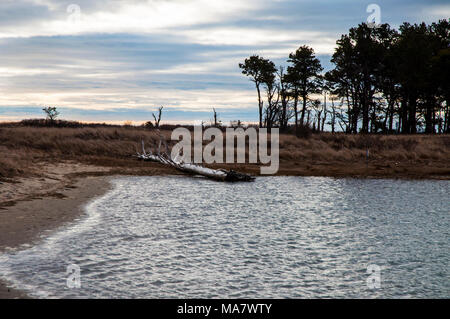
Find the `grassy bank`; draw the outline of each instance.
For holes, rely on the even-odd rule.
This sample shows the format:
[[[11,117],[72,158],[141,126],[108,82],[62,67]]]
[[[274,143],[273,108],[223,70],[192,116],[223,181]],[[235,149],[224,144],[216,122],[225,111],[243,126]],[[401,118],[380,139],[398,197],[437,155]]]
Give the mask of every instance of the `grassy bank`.
[[[407,135],[403,136],[365,135],[354,135],[323,133],[317,133],[305,138],[281,134],[280,139],[280,166],[279,175],[354,177],[373,177],[430,178],[450,179],[450,135]],[[0,179],[12,179],[19,176],[38,176],[42,165],[71,161],[111,168],[117,173],[134,167],[136,174],[147,174],[150,168],[159,168],[159,164],[139,162],[131,156],[140,150],[140,141],[144,140],[148,147],[156,147],[160,138],[157,132],[138,127],[111,127],[105,126],[72,128],[13,126],[0,126]],[[259,166],[254,164],[244,164],[222,165],[216,164],[215,167],[230,167],[254,174],[259,174]],[[162,134],[170,139],[171,130],[163,130]],[[370,155],[368,163],[366,163],[366,151],[368,147]],[[169,169],[161,173],[171,173]]]

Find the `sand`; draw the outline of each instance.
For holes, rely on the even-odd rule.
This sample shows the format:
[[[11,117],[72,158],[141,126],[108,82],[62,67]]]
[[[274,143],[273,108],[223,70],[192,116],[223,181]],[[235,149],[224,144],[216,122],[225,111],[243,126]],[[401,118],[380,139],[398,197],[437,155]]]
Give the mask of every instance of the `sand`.
[[[10,249],[16,249],[25,244],[29,245],[37,242],[48,233],[84,214],[83,204],[92,199],[105,193],[111,186],[109,182],[110,177],[104,176],[91,176],[80,178],[68,178],[64,173],[71,173],[75,170],[91,173],[101,170],[101,168],[84,166],[81,170],[79,166],[72,166],[65,164],[64,169],[52,179],[27,179],[15,184],[5,183],[0,185],[0,230],[0,253]],[[29,297],[23,292],[10,288],[6,282],[0,280],[0,298],[25,298]]]

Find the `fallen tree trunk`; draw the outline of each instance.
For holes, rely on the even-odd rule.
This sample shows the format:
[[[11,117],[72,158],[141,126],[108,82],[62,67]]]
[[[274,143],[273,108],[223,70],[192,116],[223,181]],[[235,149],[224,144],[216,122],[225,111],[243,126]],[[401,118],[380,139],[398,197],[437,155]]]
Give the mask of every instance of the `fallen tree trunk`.
[[[151,152],[147,153],[145,150],[144,145],[142,145],[143,150],[142,154],[138,153],[137,156],[140,160],[156,162],[161,163],[165,165],[171,166],[178,170],[188,174],[205,176],[206,177],[218,181],[235,182],[244,181],[248,182],[250,181],[254,181],[254,177],[247,174],[241,173],[231,170],[217,169],[213,169],[209,168],[196,164],[190,163],[186,163],[183,161],[176,158],[172,159],[168,156],[164,154],[152,154]]]

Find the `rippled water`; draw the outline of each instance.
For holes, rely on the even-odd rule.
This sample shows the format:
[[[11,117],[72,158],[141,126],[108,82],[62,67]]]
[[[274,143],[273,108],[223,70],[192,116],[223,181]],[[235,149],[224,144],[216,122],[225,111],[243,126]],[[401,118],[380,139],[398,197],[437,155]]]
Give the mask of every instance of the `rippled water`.
[[[37,297],[142,298],[253,298],[262,297],[275,298],[345,297],[349,298],[396,297],[450,297],[449,263],[450,259],[450,183],[446,181],[412,181],[282,177],[259,178],[253,183],[226,184],[195,178],[171,177],[128,177],[114,180],[114,190],[86,206],[88,215],[43,241],[38,246],[0,256],[0,273],[8,280]],[[66,285],[66,266],[76,263],[81,269],[81,289],[69,289]],[[368,265],[381,266],[379,290],[368,288]]]

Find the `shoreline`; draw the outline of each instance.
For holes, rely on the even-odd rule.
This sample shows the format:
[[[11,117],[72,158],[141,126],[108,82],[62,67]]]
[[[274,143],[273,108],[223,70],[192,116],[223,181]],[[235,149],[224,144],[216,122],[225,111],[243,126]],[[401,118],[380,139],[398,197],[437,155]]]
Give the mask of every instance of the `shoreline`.
[[[46,196],[29,200],[22,200],[17,202],[12,206],[0,208],[0,254],[11,249],[19,249],[25,245],[33,245],[41,240],[46,234],[56,231],[61,227],[72,222],[77,218],[85,214],[84,205],[95,198],[103,195],[112,187],[110,180],[114,176],[89,176],[74,180],[70,180],[60,192],[58,196]],[[0,299],[31,298],[24,292],[10,287],[10,284],[0,278]]]
[[[134,171],[113,169],[108,169],[104,167],[72,163],[60,163],[50,168],[51,175],[48,170],[44,172],[45,178],[40,178],[38,183],[34,178],[25,178],[15,183],[4,182],[0,184],[0,194],[2,198],[0,202],[0,254],[11,249],[19,249],[25,245],[29,246],[35,244],[49,233],[56,231],[85,213],[84,208],[85,204],[97,197],[102,196],[112,188],[111,179],[118,176],[136,176],[179,175],[176,171],[162,167],[157,164],[149,163]],[[359,174],[367,168],[362,165],[360,173],[353,167],[352,174],[341,172],[337,174],[315,174],[307,164],[302,174],[292,174],[293,172],[282,168],[276,176],[287,176],[312,177],[390,179],[449,180],[449,175],[439,176],[412,176],[408,174],[397,176],[387,176],[379,171],[375,174]],[[31,298],[24,292],[13,288],[6,282],[0,278],[0,299]],[[257,175],[258,165],[235,165],[234,169]],[[60,170],[57,175],[53,172]]]

